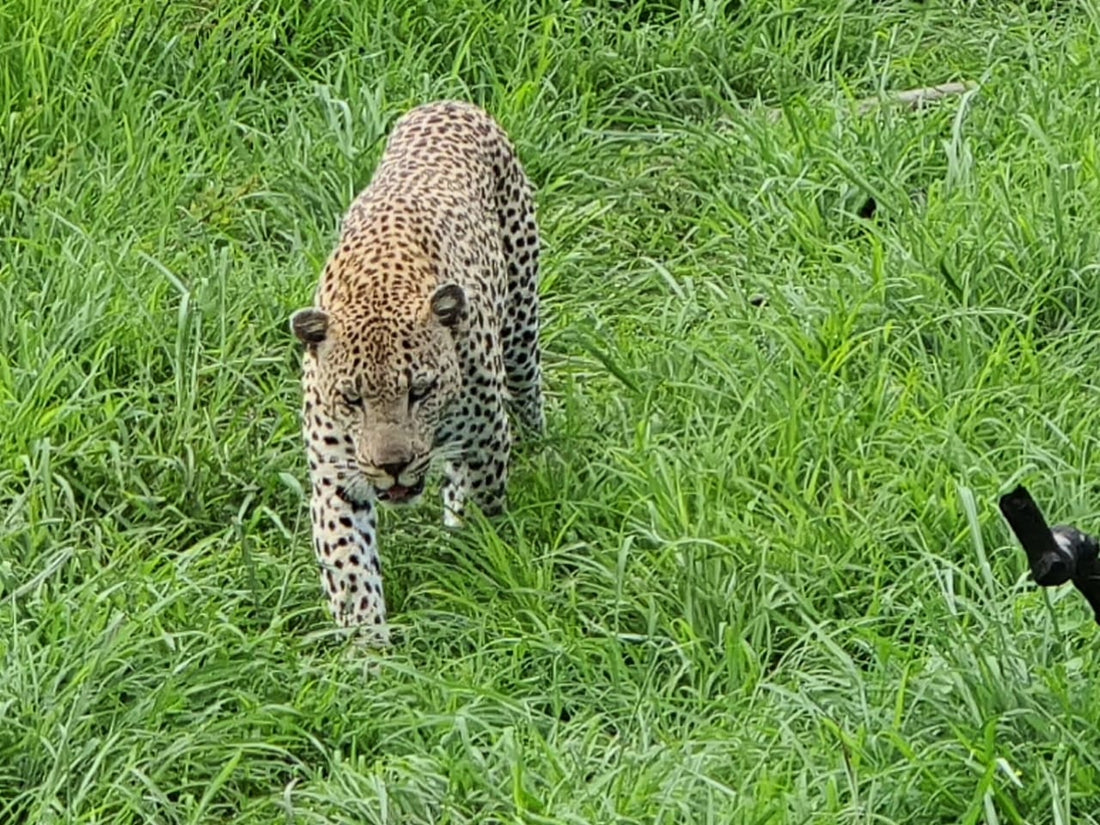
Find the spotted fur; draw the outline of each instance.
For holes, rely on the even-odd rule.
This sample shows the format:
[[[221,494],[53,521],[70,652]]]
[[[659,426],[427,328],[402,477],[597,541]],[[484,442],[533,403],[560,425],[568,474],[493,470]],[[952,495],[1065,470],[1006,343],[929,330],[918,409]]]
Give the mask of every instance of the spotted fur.
[[[310,475],[313,544],[332,615],[339,626],[369,628],[380,643],[388,639],[377,531],[376,502],[409,503],[419,500],[431,460],[443,459],[444,524],[458,526],[469,500],[491,515],[503,508],[512,438],[508,408],[522,427],[540,433],[544,426],[537,289],[539,246],[531,185],[506,134],[489,115],[471,104],[446,101],[416,107],[398,121],[371,182],[352,204],[342,224],[341,237],[324,268],[313,304],[291,316],[291,328],[303,345],[303,425]]]

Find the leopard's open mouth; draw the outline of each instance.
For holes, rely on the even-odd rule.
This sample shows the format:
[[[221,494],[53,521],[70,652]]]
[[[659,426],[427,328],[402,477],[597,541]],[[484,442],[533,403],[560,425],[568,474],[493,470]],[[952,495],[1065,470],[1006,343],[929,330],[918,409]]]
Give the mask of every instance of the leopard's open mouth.
[[[425,480],[422,476],[413,486],[407,486],[397,483],[384,490],[377,490],[377,497],[381,501],[393,504],[402,504],[411,502],[421,495],[424,489]]]

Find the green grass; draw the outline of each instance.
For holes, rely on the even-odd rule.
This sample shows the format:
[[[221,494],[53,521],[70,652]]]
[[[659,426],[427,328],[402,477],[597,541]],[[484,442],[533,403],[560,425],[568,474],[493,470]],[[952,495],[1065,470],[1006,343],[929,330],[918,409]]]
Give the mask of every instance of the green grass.
[[[1100,13],[1088,2],[963,2],[451,0],[179,3],[12,0],[0,7],[0,723],[0,823],[55,823],[1100,823],[1098,629],[1075,591],[1037,591],[996,508],[996,496],[1023,480],[1054,519],[1100,527]],[[434,496],[420,511],[382,520],[388,596],[405,642],[379,661],[354,656],[331,635],[310,552],[297,418],[299,357],[285,319],[309,299],[344,207],[369,178],[394,119],[412,105],[447,96],[485,104],[511,133],[540,192],[549,434],[517,452],[508,516],[447,535]],[[853,114],[856,97],[965,78],[981,88],[922,113]],[[868,194],[880,204],[874,223],[854,216]]]

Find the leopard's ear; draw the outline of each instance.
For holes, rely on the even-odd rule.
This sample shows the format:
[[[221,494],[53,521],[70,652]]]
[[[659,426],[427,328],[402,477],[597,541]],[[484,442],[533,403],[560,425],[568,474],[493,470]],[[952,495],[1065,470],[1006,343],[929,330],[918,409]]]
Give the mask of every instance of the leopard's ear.
[[[438,287],[430,299],[430,309],[442,325],[448,328],[454,328],[458,323],[467,305],[466,293],[458,284],[448,283]]]
[[[314,308],[304,308],[293,313],[290,319],[290,327],[294,334],[304,345],[317,345],[325,340],[329,322],[329,317],[324,311]]]

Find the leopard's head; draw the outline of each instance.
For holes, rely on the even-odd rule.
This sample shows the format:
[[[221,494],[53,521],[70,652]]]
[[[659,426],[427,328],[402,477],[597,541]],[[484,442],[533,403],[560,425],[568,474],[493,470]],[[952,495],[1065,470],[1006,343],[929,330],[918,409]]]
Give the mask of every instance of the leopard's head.
[[[372,486],[379,500],[391,503],[412,503],[419,498],[446,411],[459,395],[462,381],[454,334],[464,314],[467,302],[464,290],[456,284],[445,284],[419,299],[410,311],[364,312],[351,302],[328,308],[303,308],[292,315],[290,325],[297,338],[306,345],[307,357],[314,359],[313,369],[320,402],[329,416],[351,440],[355,469]]]

